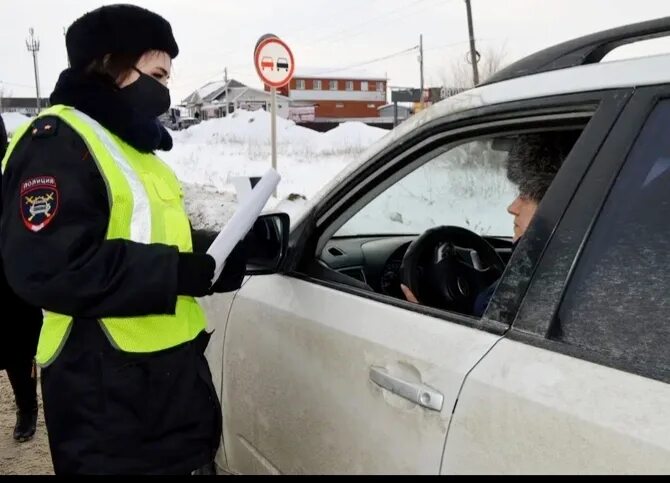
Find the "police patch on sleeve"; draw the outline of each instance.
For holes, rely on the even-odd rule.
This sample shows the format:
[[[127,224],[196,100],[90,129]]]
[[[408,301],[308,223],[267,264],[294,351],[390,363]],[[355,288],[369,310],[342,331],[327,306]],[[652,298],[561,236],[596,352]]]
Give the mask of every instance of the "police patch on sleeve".
[[[20,198],[21,196],[21,213],[24,224],[26,228],[33,232],[38,232],[45,228],[54,218],[58,210],[59,204],[59,193],[55,177],[50,176],[31,177],[21,183]]]

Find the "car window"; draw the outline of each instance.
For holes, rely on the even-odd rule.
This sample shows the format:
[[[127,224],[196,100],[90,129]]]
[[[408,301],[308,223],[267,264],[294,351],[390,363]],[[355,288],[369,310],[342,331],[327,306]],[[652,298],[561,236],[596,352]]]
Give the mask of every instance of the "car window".
[[[534,215],[550,185],[581,134],[583,128],[575,125],[562,128],[507,130],[454,143],[434,144],[432,151],[424,151],[398,170],[378,180],[351,209],[341,214],[318,253],[311,276],[341,284],[347,284],[370,292],[477,319],[481,318],[493,297],[515,249],[514,242],[522,237],[533,221]]]
[[[511,237],[514,229],[510,219],[505,213],[505,209],[517,195],[518,188],[510,182],[506,176],[507,144],[500,140],[481,139],[468,142],[437,153],[434,158],[394,184],[357,213],[337,232],[337,236],[420,234],[431,228],[442,225],[449,225],[465,227],[481,235]]]
[[[550,333],[552,339],[584,349],[633,372],[670,382],[670,326],[667,322],[670,310],[670,193],[670,137],[667,130],[670,125],[670,100],[665,100],[658,105],[646,123],[614,185],[593,228],[570,281]]]

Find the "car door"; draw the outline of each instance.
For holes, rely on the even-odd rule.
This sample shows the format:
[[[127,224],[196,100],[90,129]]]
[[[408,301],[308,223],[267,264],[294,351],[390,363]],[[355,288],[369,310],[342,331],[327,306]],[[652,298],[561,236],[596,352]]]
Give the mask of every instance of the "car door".
[[[643,88],[636,93],[580,187],[543,258],[519,314],[508,337],[497,344],[468,376],[459,398],[445,448],[444,473],[577,473],[670,473],[670,351],[670,326],[668,322],[670,279],[667,268],[670,264],[670,143],[667,131],[670,120],[670,88]]]
[[[316,276],[299,263],[287,274],[251,278],[239,291],[232,306],[226,330],[223,354],[223,405],[225,458],[230,471],[238,473],[330,473],[439,474],[451,415],[466,375],[501,338],[509,327],[505,319],[516,314],[516,300],[496,305],[503,315],[482,320],[418,306]],[[449,117],[440,126],[430,125],[391,146],[331,195],[309,220],[316,220],[295,243],[303,262],[319,251],[317,247],[341,225],[336,223],[361,204],[365,204],[380,187],[403,170],[410,172],[439,145],[469,136],[476,137],[496,129],[502,131],[517,123],[527,129],[537,125],[556,125],[562,122],[587,122],[601,98],[594,94],[595,98],[563,98],[507,105],[499,110],[476,110],[467,124],[452,130]],[[580,144],[581,155],[572,155],[578,169],[589,164],[593,153]],[[610,95],[607,102],[614,106],[599,115],[610,118],[623,100]],[[561,213],[557,208],[548,218],[552,223]],[[589,127],[596,137],[601,128]],[[567,177],[569,186],[580,179]]]
[[[486,331],[474,327],[476,321],[460,317],[460,323],[445,320],[442,316],[414,311],[347,291],[308,271],[287,276],[252,277],[239,292],[233,305],[225,337],[224,358],[224,405],[226,457],[231,470],[242,473],[365,473],[438,473],[450,414],[465,375],[507,328],[501,325]]]

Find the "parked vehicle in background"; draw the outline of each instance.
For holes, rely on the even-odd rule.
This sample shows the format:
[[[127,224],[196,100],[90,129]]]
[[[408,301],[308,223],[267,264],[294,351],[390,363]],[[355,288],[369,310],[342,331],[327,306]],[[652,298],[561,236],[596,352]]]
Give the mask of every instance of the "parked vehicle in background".
[[[200,119],[193,117],[185,117],[181,115],[181,110],[172,107],[168,112],[159,117],[159,121],[168,129],[176,131],[186,129],[201,122]]]

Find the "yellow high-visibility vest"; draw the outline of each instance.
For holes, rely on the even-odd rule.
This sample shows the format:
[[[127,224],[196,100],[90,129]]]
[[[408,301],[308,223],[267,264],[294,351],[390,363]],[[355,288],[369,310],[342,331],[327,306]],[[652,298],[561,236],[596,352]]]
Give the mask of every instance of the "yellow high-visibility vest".
[[[42,112],[40,116],[56,116],[71,127],[85,142],[106,183],[110,205],[110,212],[106,240],[121,239],[147,244],[156,243],[178,247],[180,252],[192,252],[192,241],[189,221],[184,206],[181,186],[173,171],[155,155],[140,152],[109,131],[91,117],[71,107],[58,104]],[[154,315],[134,317],[104,318],[100,322],[110,342],[119,350],[132,353],[150,353],[170,348],[192,340],[207,326],[203,310],[194,297],[178,296],[175,315]],[[70,315],[45,312],[36,358],[40,366],[46,366],[55,360],[66,341],[74,320]],[[30,123],[16,131],[1,166],[4,173],[14,148],[30,128]]]

